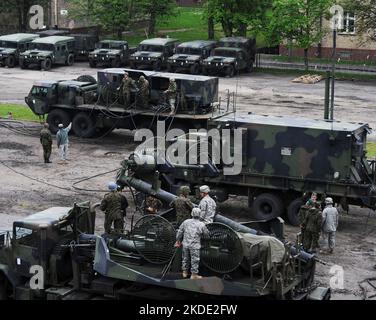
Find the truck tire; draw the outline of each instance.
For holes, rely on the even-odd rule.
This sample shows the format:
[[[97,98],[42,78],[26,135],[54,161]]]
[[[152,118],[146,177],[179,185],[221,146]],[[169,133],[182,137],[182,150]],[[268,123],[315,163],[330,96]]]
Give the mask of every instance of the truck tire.
[[[0,301],[8,300],[9,282],[5,276],[1,271],[0,273]]]
[[[61,109],[54,109],[48,114],[47,118],[47,122],[49,125],[51,132],[55,134],[58,130],[58,126],[61,122],[64,126],[68,126],[70,122],[70,115],[65,111]]]
[[[7,57],[6,62],[5,60],[5,65],[9,68],[14,68],[15,64],[15,57],[11,55],[12,56]]]
[[[23,69],[27,69],[28,67],[27,63],[26,62],[22,60],[21,62],[20,60],[20,68]]]
[[[66,65],[68,66],[72,66],[74,63],[74,56],[73,54],[69,54],[67,58]]]
[[[97,82],[95,78],[93,76],[89,75],[82,75],[77,78],[77,81],[82,82],[88,82],[94,84],[98,83]]]
[[[52,62],[50,58],[46,58],[45,60],[41,62],[41,69],[44,71],[48,71],[50,70],[52,66]]]
[[[202,74],[205,76],[209,75],[209,72],[207,68],[203,67],[202,70]]]
[[[91,116],[85,112],[79,112],[73,119],[72,126],[73,132],[74,132],[76,136],[83,138],[90,138],[94,136],[96,132],[95,122]]]
[[[297,198],[291,202],[287,208],[287,217],[290,224],[294,226],[298,226],[300,224],[298,215],[300,208],[303,204],[303,202],[301,198]]]
[[[235,74],[235,70],[234,66],[231,65],[227,67],[225,71],[226,77],[232,78],[232,76],[233,78]]]
[[[199,70],[200,68],[198,63],[194,63],[190,68],[190,72],[192,75],[196,75],[199,74]]]
[[[175,71],[172,65],[170,64],[168,64],[167,67],[167,72],[172,73],[176,72]]]
[[[277,196],[273,194],[269,193],[263,193],[256,197],[256,198],[253,202],[252,206],[252,210],[254,215],[257,220],[270,220],[277,217],[281,216],[284,208],[282,200]]]
[[[153,65],[153,70],[156,71],[160,71],[162,68],[162,62],[159,60],[158,60],[154,62]]]
[[[111,61],[111,66],[114,68],[119,68],[121,64],[120,59],[117,57]]]
[[[89,61],[89,66],[92,68],[96,68],[97,65],[96,61],[90,60]]]
[[[253,64],[255,63],[251,62],[250,65],[249,64],[246,70],[248,73],[254,72],[253,71]]]

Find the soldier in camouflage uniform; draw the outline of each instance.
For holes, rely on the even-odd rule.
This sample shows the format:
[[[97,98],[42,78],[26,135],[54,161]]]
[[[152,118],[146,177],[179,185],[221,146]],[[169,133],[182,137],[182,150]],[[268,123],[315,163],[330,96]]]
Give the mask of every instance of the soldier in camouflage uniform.
[[[191,212],[194,207],[193,203],[192,203],[188,197],[190,193],[190,188],[187,186],[182,186],[180,189],[180,195],[171,205],[174,209],[175,207],[176,215],[177,226],[180,226],[183,222],[191,217]]]
[[[142,109],[147,109],[149,105],[149,101],[150,91],[149,82],[144,76],[140,76],[138,82],[138,90],[139,88],[138,95],[138,106]]]
[[[130,78],[128,73],[125,73],[121,84],[118,90],[120,90],[122,96],[123,102],[126,108],[130,106],[131,98],[131,92],[133,88],[137,93],[138,89],[135,82],[132,78]]]
[[[176,82],[174,78],[170,78],[169,82],[169,86],[167,90],[163,92],[166,94],[166,95],[168,103],[171,109],[170,115],[172,115],[175,113],[175,109],[177,94],[177,86]]]
[[[40,141],[42,145],[43,149],[44,159],[44,163],[51,163],[50,159],[52,147],[52,137],[51,132],[50,132],[48,123],[45,123],[43,128],[40,133]]]
[[[148,196],[145,202],[145,210],[147,214],[156,214],[160,210],[162,206],[162,202],[158,199],[151,196]]]
[[[187,278],[190,270],[191,274],[191,279],[198,279],[202,277],[198,275],[199,270],[200,256],[201,242],[201,238],[204,236],[209,237],[209,232],[204,223],[200,221],[201,210],[198,208],[194,208],[191,213],[192,219],[185,220],[181,225],[178,230],[177,235],[177,240],[175,244],[175,247],[183,246],[182,255],[183,260],[182,263],[182,274],[183,278]]]
[[[110,193],[106,194],[100,205],[100,209],[105,212],[105,220],[104,225],[105,233],[110,234],[112,230],[111,229],[112,224],[114,224],[114,229],[115,233],[123,233],[124,229],[124,218],[126,214],[126,209],[128,206],[128,202],[124,195],[121,194],[117,189],[118,187],[116,183],[110,182],[108,186]]]
[[[205,185],[199,188],[201,198],[202,198],[199,204],[199,207],[201,211],[201,220],[205,223],[212,223],[216,212],[216,202],[211,198],[209,194],[210,190],[209,186]]]
[[[304,250],[310,252],[315,253],[319,246],[319,241],[322,222],[322,214],[320,204],[317,202],[315,202],[312,207],[310,207],[306,213],[305,218],[303,223],[305,227],[303,242],[303,246]]]

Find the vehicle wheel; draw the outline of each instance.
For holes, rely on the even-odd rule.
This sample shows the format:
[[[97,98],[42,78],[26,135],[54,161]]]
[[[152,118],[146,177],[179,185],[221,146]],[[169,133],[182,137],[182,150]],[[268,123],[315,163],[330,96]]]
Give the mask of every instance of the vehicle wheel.
[[[94,84],[98,83],[97,82],[95,78],[93,76],[89,75],[82,75],[77,78],[77,81],[82,82],[88,82]]]
[[[41,62],[41,69],[45,71],[49,71],[50,70],[52,66],[52,62],[50,58],[47,58],[47,59]]]
[[[15,65],[15,58],[14,56],[10,56],[6,59],[5,63],[8,68],[13,68]]]
[[[160,71],[162,68],[162,64],[160,60],[157,60],[157,61],[153,63],[153,70],[156,71]]]
[[[268,193],[264,193],[257,196],[252,205],[252,210],[257,220],[270,220],[277,217],[281,216],[284,208],[281,199],[277,196],[273,194]]]
[[[89,66],[92,68],[96,68],[97,65],[96,61],[90,60],[89,61]]]
[[[69,54],[67,59],[66,64],[68,66],[72,66],[74,63],[74,58],[73,54]]]
[[[228,66],[225,71],[226,75],[226,77],[230,77],[230,78],[234,77],[235,73],[235,69],[234,66]]]
[[[204,67],[202,69],[202,74],[206,76],[209,74],[208,69]]]
[[[287,217],[290,224],[294,226],[298,226],[300,224],[298,214],[300,209],[303,204],[303,202],[301,198],[297,198],[290,203],[287,209]]]
[[[65,127],[69,125],[71,119],[69,114],[65,111],[61,109],[54,109],[48,114],[47,118],[47,122],[49,125],[51,132],[55,134],[58,130],[58,126],[61,122]]]
[[[190,67],[190,72],[192,75],[196,75],[199,74],[199,65],[196,63],[194,64]]]
[[[118,58],[116,58],[111,61],[111,66],[114,68],[119,68],[121,63],[120,64],[120,59]]]
[[[172,65],[170,64],[168,64],[167,67],[167,72],[172,73],[174,73],[174,69]]]
[[[90,138],[95,135],[96,130],[95,123],[92,117],[85,112],[79,112],[73,119],[72,126],[73,132],[74,130],[75,135],[84,138]]]
[[[23,61],[20,61],[20,67],[21,69],[25,69],[29,67],[28,66],[25,61],[21,60]]]
[[[253,72],[253,62],[250,62],[252,63],[248,66],[246,71],[249,73]]]
[[[8,300],[9,294],[10,289],[9,282],[3,273],[0,272],[0,301]]]

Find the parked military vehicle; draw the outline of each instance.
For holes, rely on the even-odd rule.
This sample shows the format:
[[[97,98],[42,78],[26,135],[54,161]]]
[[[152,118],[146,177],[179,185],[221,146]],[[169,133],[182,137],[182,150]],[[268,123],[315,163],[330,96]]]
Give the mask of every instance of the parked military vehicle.
[[[159,71],[166,67],[168,58],[172,56],[175,53],[178,40],[170,38],[154,38],[145,40],[140,43],[136,52],[130,56],[130,67],[133,69],[138,69],[141,67],[154,70]]]
[[[91,34],[70,34],[69,36],[74,38],[75,40],[75,60],[78,61],[88,61],[89,59],[89,53],[96,49],[96,44],[98,41],[98,36]]]
[[[174,248],[176,233],[173,223],[174,219],[155,215],[143,216],[134,223],[129,234],[113,234],[100,236],[93,234],[95,226],[95,208],[87,202],[70,207],[54,207],[14,222],[12,231],[0,233],[0,299],[28,300],[121,299],[131,296],[156,299],[225,298],[308,299],[327,299],[331,296],[329,288],[314,287],[315,257],[293,247],[286,246],[278,239],[267,235],[259,236],[256,230],[245,227],[219,215],[215,218],[218,222],[208,225],[211,234],[203,240],[201,259],[200,272],[204,277],[200,279],[184,279],[181,275],[181,251]],[[174,199],[174,195],[165,192],[163,199]],[[129,179],[128,183],[135,184],[140,181]]]
[[[59,29],[46,29],[48,30],[44,30],[36,32],[42,39],[42,37],[59,36],[70,36],[70,32],[69,30]]]
[[[348,212],[349,204],[376,209],[376,174],[374,161],[368,161],[366,154],[366,138],[370,130],[367,124],[338,122],[250,114],[246,116],[224,115],[208,121],[208,129],[239,129],[243,130],[241,137],[241,151],[234,149],[233,141],[230,146],[233,153],[241,154],[240,174],[223,174],[234,164],[226,165],[222,157],[213,162],[214,152],[209,146],[209,162],[187,168],[162,166],[153,169],[160,172],[162,185],[165,189],[174,191],[181,185],[187,184],[194,188],[204,184],[211,186],[213,194],[220,202],[225,201],[230,194],[247,196],[255,218],[259,220],[270,220],[285,214],[292,225],[299,225],[298,212],[303,202],[302,196],[306,192],[317,192],[323,200],[327,195],[331,197]],[[180,137],[178,142],[192,147],[198,137],[193,135]],[[203,132],[200,136],[201,141],[214,144],[215,137],[207,136]]]
[[[203,61],[203,74],[224,74],[229,77],[233,77],[237,73],[244,71],[249,72],[253,69],[253,65],[255,60],[256,48],[256,43],[254,39],[250,39],[239,37],[231,37],[227,38],[222,38],[218,43],[218,47],[212,51],[212,55]]]
[[[222,109],[218,101],[218,78],[180,74],[174,74],[150,71],[143,71],[128,69],[106,69],[98,72],[98,86],[92,77],[84,76],[77,80],[59,81],[38,81],[32,88],[25,100],[27,104],[36,115],[43,116],[47,115],[47,121],[50,125],[51,132],[56,132],[58,123],[68,124],[72,121],[72,129],[75,134],[82,137],[92,137],[99,133],[108,132],[117,128],[133,129],[138,128],[148,128],[155,131],[157,126],[157,120],[166,120],[167,128],[181,128],[187,132],[190,127],[199,128],[206,127],[209,118],[232,111],[229,103]],[[149,108],[138,105],[138,94],[135,89],[131,93],[131,105],[125,106],[123,102],[120,87],[125,72],[129,73],[130,77],[137,81],[142,74],[149,80],[150,87]],[[170,116],[170,108],[166,101],[165,91],[168,87],[171,76],[176,79],[178,91],[178,98],[176,104],[176,112],[174,116]]]
[[[96,49],[89,54],[89,61],[90,67],[94,68],[100,65],[105,66],[117,67],[124,66],[128,64],[130,55],[134,53],[136,49],[134,48],[129,48],[128,42],[126,41],[107,40],[103,40],[96,44]]]
[[[20,54],[20,67],[24,69],[34,65],[40,68],[40,69],[48,71],[56,64],[64,64],[69,66],[73,65],[75,57],[75,40],[73,37],[59,36],[50,36],[33,40],[30,44],[30,49]]]
[[[29,47],[30,42],[39,37],[38,35],[23,33],[18,33],[16,34],[12,34],[8,35],[0,36],[0,66],[7,66],[8,68],[12,68],[17,65],[18,65],[19,61],[19,57],[20,53],[26,51]]]
[[[201,73],[202,69],[202,61],[211,55],[211,51],[216,47],[217,41],[213,41],[195,40],[197,41],[184,42],[177,46],[176,53],[172,57],[168,58],[167,67],[168,72],[184,71],[192,74],[197,74]]]

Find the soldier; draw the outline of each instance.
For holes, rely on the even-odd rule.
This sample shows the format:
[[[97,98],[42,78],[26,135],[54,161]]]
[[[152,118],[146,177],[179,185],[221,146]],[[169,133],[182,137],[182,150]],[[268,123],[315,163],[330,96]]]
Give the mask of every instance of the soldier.
[[[209,194],[210,190],[209,186],[205,185],[204,185],[199,188],[201,198],[202,198],[199,204],[199,207],[201,211],[201,219],[204,223],[209,224],[207,223],[212,223],[216,212],[216,205],[215,201],[211,198]]]
[[[308,210],[306,213],[305,218],[303,223],[305,228],[303,240],[303,246],[304,250],[310,252],[315,253],[317,248],[319,248],[319,243],[320,233],[322,222],[322,215],[319,202],[315,202]]]
[[[303,245],[304,241],[304,237],[306,228],[305,223],[306,216],[311,206],[306,203],[307,204],[302,205],[299,211],[298,215],[301,232],[300,231],[301,237],[300,243],[301,242]]]
[[[187,278],[190,270],[191,274],[191,279],[198,279],[203,278],[198,274],[199,270],[201,242],[202,235],[209,237],[209,232],[204,223],[200,221],[201,211],[199,208],[194,208],[191,213],[192,219],[185,220],[181,225],[178,230],[177,235],[177,240],[175,244],[175,247],[183,246],[182,255],[183,260],[182,263],[182,274],[183,278]]]
[[[142,74],[139,78],[138,82],[139,96],[138,94],[139,99],[138,104],[142,109],[147,109],[149,105],[149,97],[150,93],[149,82]]]
[[[313,206],[315,202],[316,204],[317,200],[317,193],[313,192],[311,196],[308,200],[306,204],[309,206]]]
[[[68,136],[69,132],[71,129],[72,123],[70,123],[65,129],[63,124],[58,124],[59,129],[56,135],[57,145],[59,149],[60,154],[60,158],[64,163],[67,159],[69,142],[69,138]]]
[[[322,213],[322,229],[324,233],[328,238],[328,245],[329,249],[328,253],[331,254],[333,253],[335,245],[335,238],[336,232],[338,225],[338,212],[337,208],[333,207],[333,199],[329,197],[325,199],[325,204],[326,206]]]
[[[162,202],[158,199],[151,196],[148,196],[145,202],[145,209],[146,213],[151,214],[157,214],[160,209],[162,206]]]
[[[169,82],[169,86],[167,90],[163,92],[166,94],[166,95],[168,103],[171,109],[170,115],[173,115],[175,112],[175,108],[177,93],[177,85],[174,78],[170,78]]]
[[[192,209],[195,207],[188,197],[190,193],[190,188],[187,186],[182,186],[180,189],[180,194],[178,198],[170,205],[175,208],[177,225],[180,226],[183,222],[184,221],[190,218]]]
[[[51,163],[50,159],[52,147],[52,137],[51,132],[50,132],[48,123],[45,123],[43,128],[40,133],[40,143],[42,144],[44,157],[44,163]]]
[[[120,87],[117,89],[121,91],[123,102],[126,108],[130,106],[131,98],[131,90],[133,89],[137,91],[138,91],[138,89],[133,79],[128,76],[130,75],[126,72],[124,75],[124,77],[120,86]]]
[[[115,233],[123,233],[124,229],[124,218],[126,214],[126,209],[128,206],[128,202],[124,195],[123,195],[117,190],[118,188],[117,183],[111,182],[107,185],[110,192],[105,195],[100,205],[100,209],[105,212],[105,220],[104,225],[105,233],[110,234],[111,232],[111,227],[114,223],[114,229]]]

